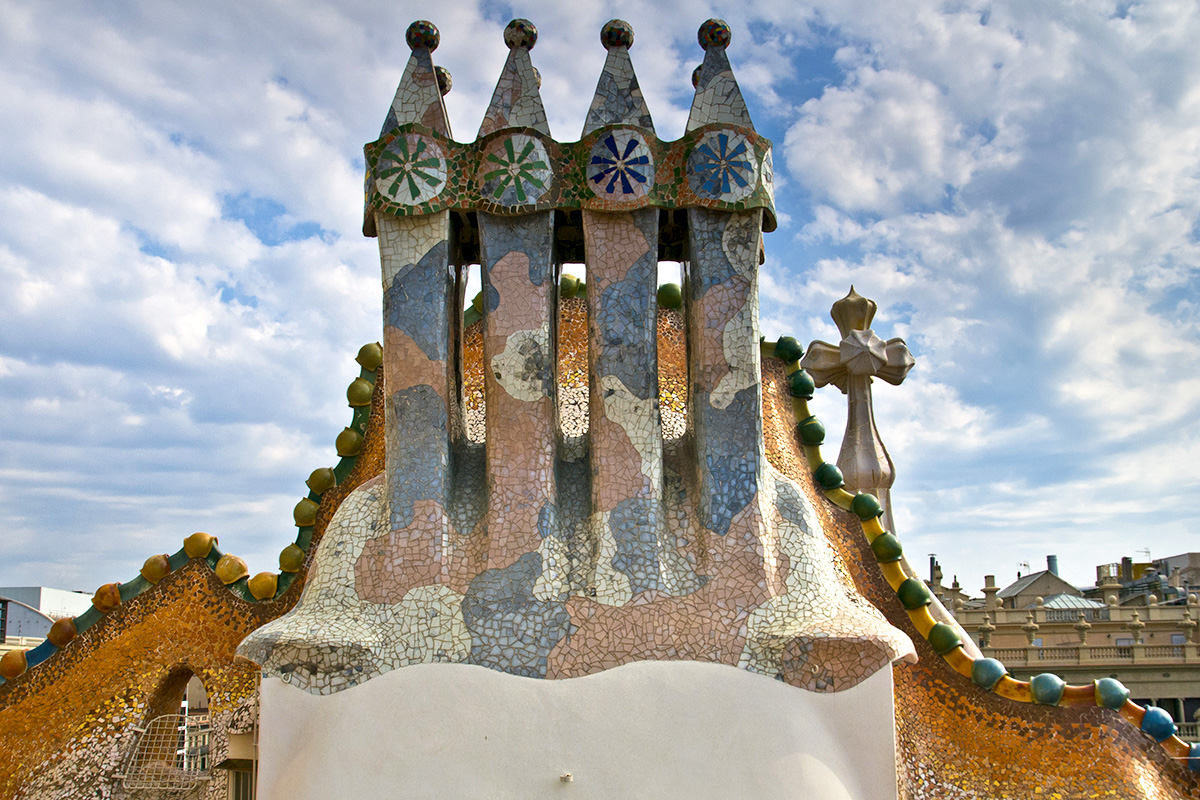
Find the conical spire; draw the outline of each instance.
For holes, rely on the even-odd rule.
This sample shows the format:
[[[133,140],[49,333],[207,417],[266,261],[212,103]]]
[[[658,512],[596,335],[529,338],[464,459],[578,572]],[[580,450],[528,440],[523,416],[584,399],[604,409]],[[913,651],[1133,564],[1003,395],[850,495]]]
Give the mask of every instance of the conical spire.
[[[731,39],[730,27],[723,20],[711,19],[702,24],[698,32],[699,43],[705,50],[705,58],[694,81],[696,90],[686,130],[691,131],[710,123],[721,123],[753,127],[748,110],[731,68],[725,51]]]
[[[624,20],[614,19],[605,24],[601,32],[601,40],[608,53],[582,133],[583,137],[604,126],[614,124],[630,124],[653,130],[652,118],[642,95],[629,53],[634,37],[632,26]]]
[[[525,127],[534,129],[546,135],[550,135],[545,112],[539,93],[539,79],[530,59],[529,52],[537,41],[537,29],[530,21],[522,19],[513,19],[505,28],[504,41],[511,50],[478,133],[479,138],[504,128]]]
[[[450,137],[450,130],[437,75],[431,57],[432,51],[436,49],[440,40],[438,29],[430,22],[421,20],[411,24],[407,30],[405,38],[412,52],[381,131],[381,137],[397,126],[412,123],[418,123]]]

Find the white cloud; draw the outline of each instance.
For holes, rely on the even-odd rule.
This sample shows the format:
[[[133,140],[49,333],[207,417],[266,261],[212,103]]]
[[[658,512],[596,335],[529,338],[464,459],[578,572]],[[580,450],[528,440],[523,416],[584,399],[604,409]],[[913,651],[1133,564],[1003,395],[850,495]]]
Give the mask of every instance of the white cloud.
[[[1195,492],[1200,478],[1192,469],[1200,430],[1199,341],[1194,315],[1200,259],[1196,233],[1200,212],[1197,88],[1200,60],[1188,41],[1200,31],[1194,4],[1132,5],[1124,19],[1101,5],[1000,7],[970,3],[953,13],[931,4],[903,7],[823,3],[822,12],[845,42],[838,56],[847,78],[802,106],[786,137],[787,164],[818,202],[798,239],[812,265],[769,270],[763,316],[818,320],[820,337],[829,338],[826,308],[851,285],[880,302],[880,329],[907,338],[919,362],[905,386],[876,391],[881,431],[897,462],[900,527],[941,556],[948,572],[993,573],[1004,541],[1014,543],[1031,562],[1057,546],[1074,580],[1087,581],[1090,565],[1126,554],[1130,525],[1159,552],[1194,549],[1178,519],[1180,493]]]
[[[973,164],[972,150],[976,148],[943,104],[937,86],[902,72],[861,67],[855,71],[847,87],[830,87],[820,98],[807,101],[801,109],[801,119],[789,129],[784,145],[789,167],[820,200],[827,200],[851,211],[894,212],[909,204],[936,205],[946,197],[948,187],[958,187],[969,179]]]
[[[690,73],[701,57],[694,30],[708,16],[725,15],[735,31],[730,54],[760,130],[775,138],[780,213],[797,228],[770,235],[762,278],[764,334],[837,341],[828,307],[852,285],[881,304],[877,331],[906,338],[919,363],[904,385],[875,390],[881,432],[897,463],[900,533],[941,556],[948,573],[979,575],[1057,548],[1069,577],[1086,581],[1091,564],[1120,557],[1132,527],[1157,551],[1186,550],[1200,416],[1198,294],[1200,207],[1200,12],[1187,0],[1132,5],[1123,17],[1107,4],[885,3],[867,0],[753,4],[729,8],[696,2],[567,4],[538,0],[517,11],[538,23],[542,37],[534,51],[552,130],[561,141],[577,138],[604,54],[596,35],[608,17],[625,17],[638,31],[632,57],[661,138],[681,135],[691,98]],[[379,337],[379,277],[374,243],[361,238],[361,143],[375,137],[408,54],[402,35],[408,20],[431,15],[443,33],[435,59],[455,74],[447,105],[457,139],[472,139],[506,55],[500,6],[356,3],[54,6],[15,2],[0,22],[0,277],[0,463],[4,577],[83,588],[130,577],[148,553],[171,549],[191,529],[208,528],[260,570],[291,535],[290,511],[309,469],[332,460],[332,439],[350,416],[342,398],[359,344]],[[844,398],[828,389],[817,398],[835,443],[844,420]]]

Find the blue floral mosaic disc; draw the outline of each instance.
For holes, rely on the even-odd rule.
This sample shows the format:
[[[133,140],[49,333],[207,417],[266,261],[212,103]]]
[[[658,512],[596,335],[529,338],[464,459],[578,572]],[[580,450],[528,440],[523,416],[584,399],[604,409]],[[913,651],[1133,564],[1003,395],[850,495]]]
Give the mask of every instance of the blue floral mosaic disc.
[[[603,135],[592,148],[587,169],[588,185],[597,196],[616,201],[634,200],[645,196],[653,186],[655,168],[652,154],[641,133],[634,130],[614,130]]]
[[[688,178],[691,189],[699,196],[727,202],[735,202],[751,194],[758,184],[758,166],[753,147],[743,134],[727,130],[716,130],[705,133],[696,144],[688,158]]]
[[[553,174],[544,145],[537,138],[524,134],[516,134],[493,142],[484,153],[479,173],[481,192],[484,198],[506,206],[517,206],[536,203],[549,188]]]
[[[400,135],[390,142],[380,155],[376,170],[376,186],[382,195],[402,205],[413,205],[424,202],[438,195],[446,185],[447,178],[446,159],[439,145],[433,140],[414,133]]]

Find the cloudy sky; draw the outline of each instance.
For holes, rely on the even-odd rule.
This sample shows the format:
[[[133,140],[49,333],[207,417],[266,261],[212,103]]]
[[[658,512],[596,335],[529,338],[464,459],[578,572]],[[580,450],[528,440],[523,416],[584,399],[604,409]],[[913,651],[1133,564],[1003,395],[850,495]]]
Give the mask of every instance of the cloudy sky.
[[[1055,552],[1069,581],[1091,584],[1097,563],[1200,550],[1200,328],[1200,9],[1192,0],[1024,2],[870,0],[622,3],[362,2],[105,2],[0,0],[0,519],[0,584],[85,589],[132,577],[148,554],[176,550],[185,534],[206,529],[257,571],[276,568],[276,553],[295,535],[289,514],[311,469],[333,462],[333,440],[351,416],[344,399],[359,345],[380,338],[380,292],[376,244],[361,236],[362,143],[375,138],[408,55],[402,33],[413,18],[432,18],[443,34],[435,59],[455,76],[447,103],[456,139],[472,139],[506,55],[500,30],[515,15],[535,21],[541,37],[532,54],[555,138],[576,140],[604,58],[597,31],[612,16],[631,20],[637,33],[632,55],[662,139],[681,136],[691,96],[690,73],[702,56],[695,30],[710,15],[734,26],[730,56],[759,130],[774,139],[780,227],[765,240],[763,332],[837,342],[827,310],[851,285],[880,304],[876,332],[906,338],[918,364],[902,387],[876,386],[878,425],[897,465],[897,531],[918,563],[931,553],[974,594],[990,572],[1003,584]],[[844,398],[830,386],[815,405],[835,435],[844,422]]]

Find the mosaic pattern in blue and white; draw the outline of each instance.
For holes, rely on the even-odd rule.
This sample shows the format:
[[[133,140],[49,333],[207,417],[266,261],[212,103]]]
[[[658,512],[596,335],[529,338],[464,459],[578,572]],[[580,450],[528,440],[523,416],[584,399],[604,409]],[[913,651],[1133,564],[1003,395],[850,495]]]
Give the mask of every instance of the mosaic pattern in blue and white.
[[[596,194],[616,200],[631,200],[644,197],[653,185],[655,167],[651,150],[645,143],[643,134],[635,130],[614,130],[603,136],[593,147],[588,167],[588,184]]]

